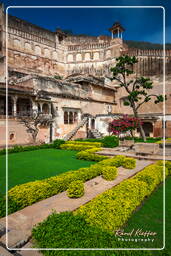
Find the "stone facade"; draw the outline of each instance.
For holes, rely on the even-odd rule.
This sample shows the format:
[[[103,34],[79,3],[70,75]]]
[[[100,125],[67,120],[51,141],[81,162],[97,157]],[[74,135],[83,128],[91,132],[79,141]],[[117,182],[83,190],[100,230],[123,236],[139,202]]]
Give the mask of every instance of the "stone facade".
[[[139,62],[135,67],[136,74],[150,76],[154,83],[154,92],[158,94],[163,94],[163,53],[159,50],[141,50],[129,49],[124,43],[121,37],[97,36],[99,37],[87,36],[69,36],[59,29],[53,32],[37,26],[13,16],[8,16],[8,33],[6,33],[5,15],[3,11],[3,7],[1,4],[0,11],[0,132],[0,144],[2,147],[5,143],[5,115],[6,111],[5,86],[6,77],[5,68],[6,59],[8,63],[8,128],[7,137],[10,145],[19,144],[28,144],[32,142],[31,134],[27,133],[26,129],[19,121],[18,116],[24,112],[35,111],[42,113],[53,120],[52,124],[40,126],[37,142],[48,142],[57,138],[64,138],[72,131],[77,131],[72,134],[72,139],[79,137],[86,137],[89,130],[97,129],[104,135],[108,134],[108,122],[115,118],[121,114],[132,114],[131,109],[123,104],[127,96],[125,92],[122,88],[118,88],[118,83],[110,81],[110,68],[115,65],[117,57],[126,53],[131,56],[137,56]],[[139,111],[144,121],[147,136],[162,136],[163,132],[163,104],[155,105],[147,102]],[[166,91],[168,98],[166,105],[166,136],[171,136],[171,126],[170,91],[171,56],[171,52],[169,49],[166,53]],[[87,120],[83,126],[79,125],[86,116]],[[6,46],[7,44],[7,55],[6,57]]]

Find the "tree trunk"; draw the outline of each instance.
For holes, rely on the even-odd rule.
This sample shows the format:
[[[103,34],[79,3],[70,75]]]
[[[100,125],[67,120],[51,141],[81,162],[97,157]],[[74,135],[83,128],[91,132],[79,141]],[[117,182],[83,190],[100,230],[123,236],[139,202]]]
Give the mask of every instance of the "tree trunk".
[[[144,130],[141,124],[139,122],[139,127],[141,138],[142,136],[143,141],[146,141],[146,138]],[[134,102],[132,102],[132,107],[134,114],[135,117],[138,118],[139,118],[138,114],[136,110]]]

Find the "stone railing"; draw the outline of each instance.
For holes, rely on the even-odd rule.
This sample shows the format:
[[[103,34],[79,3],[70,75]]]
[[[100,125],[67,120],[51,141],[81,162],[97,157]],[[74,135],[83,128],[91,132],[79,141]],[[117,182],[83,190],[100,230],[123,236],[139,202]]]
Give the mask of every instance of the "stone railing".
[[[95,49],[101,49],[109,47],[111,44],[109,43],[95,43],[97,44],[93,44],[77,45],[69,45],[68,47],[68,51],[76,51],[83,50],[87,50],[92,49],[90,50]]]

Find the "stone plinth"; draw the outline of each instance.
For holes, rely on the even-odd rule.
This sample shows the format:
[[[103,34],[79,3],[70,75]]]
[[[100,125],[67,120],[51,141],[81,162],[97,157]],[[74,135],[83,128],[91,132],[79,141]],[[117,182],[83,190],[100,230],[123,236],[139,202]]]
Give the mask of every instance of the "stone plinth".
[[[120,140],[119,142],[119,146],[128,147],[132,147],[134,144],[134,140],[122,140],[124,141]]]
[[[136,143],[134,147],[136,155],[137,154],[156,154],[159,150],[159,144],[153,143]]]

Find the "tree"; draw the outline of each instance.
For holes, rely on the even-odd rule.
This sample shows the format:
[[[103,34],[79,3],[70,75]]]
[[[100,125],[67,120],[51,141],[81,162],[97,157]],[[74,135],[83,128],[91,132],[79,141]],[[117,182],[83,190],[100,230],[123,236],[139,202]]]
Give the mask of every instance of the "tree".
[[[53,122],[53,120],[50,115],[41,113],[41,112],[35,110],[33,111],[28,111],[22,112],[18,117],[21,123],[24,124],[27,129],[27,132],[31,134],[33,139],[34,144],[36,143],[36,139],[39,131],[39,126],[42,125],[48,125]]]
[[[134,79],[129,79],[128,81],[128,77],[134,73],[133,69],[133,65],[138,62],[138,60],[135,56],[131,57],[127,55],[123,56],[121,56],[117,58],[117,62],[116,66],[111,68],[111,72],[113,73],[113,78],[112,76],[111,80],[117,80],[119,83],[120,87],[124,87],[128,95],[128,100],[124,102],[124,105],[130,106],[132,108],[134,115],[135,118],[139,118],[138,110],[144,103],[149,102],[153,97],[154,99],[154,103],[156,104],[160,102],[163,102],[166,98],[166,96],[160,95],[150,94],[149,91],[153,88],[152,81],[148,78],[143,77],[139,77]],[[146,141],[146,137],[141,123],[140,121],[138,126],[139,126],[141,137],[142,137],[144,141]]]
[[[126,133],[126,132],[130,131],[130,132],[133,138],[133,133],[132,131],[138,128],[140,122],[142,125],[142,121],[140,119],[133,117],[129,117],[128,115],[124,115],[118,118],[119,119],[114,119],[113,121],[109,123],[109,132],[111,132],[115,135],[119,135],[118,136],[122,133]]]

